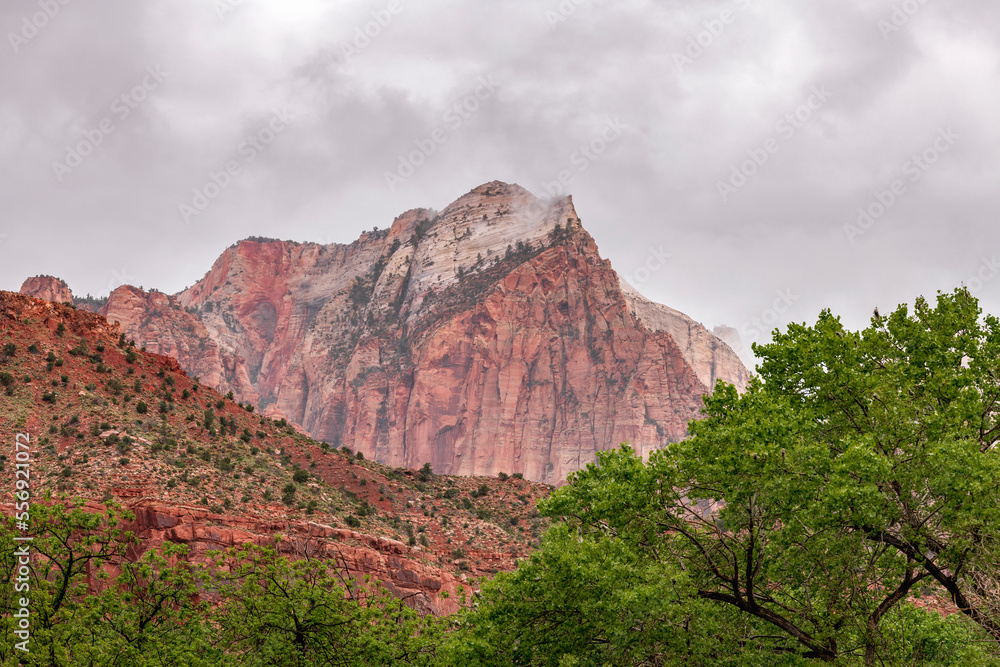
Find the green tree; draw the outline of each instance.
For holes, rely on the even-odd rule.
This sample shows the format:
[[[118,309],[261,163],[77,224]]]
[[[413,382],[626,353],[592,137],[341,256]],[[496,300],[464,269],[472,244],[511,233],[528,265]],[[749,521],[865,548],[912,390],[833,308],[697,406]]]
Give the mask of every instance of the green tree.
[[[216,554],[213,561],[214,587],[223,603],[215,617],[219,633],[219,644],[229,656],[227,664],[244,666],[375,665],[417,665],[432,664],[439,635],[434,618],[423,619],[378,584],[364,579],[356,581],[345,578],[335,562],[312,557],[290,560],[280,556],[276,547],[250,545]]]
[[[997,533],[1000,528],[997,401],[1000,396],[1000,324],[991,316],[980,322],[977,302],[965,291],[939,296],[936,309],[919,298],[912,316],[904,305],[887,318],[876,315],[865,332],[849,332],[826,310],[815,326],[793,325],[770,344],[753,348],[763,362],[744,396],[721,382],[705,400],[705,419],[691,423],[691,438],[652,455],[647,466],[628,449],[604,454],[543,505],[547,511],[626,538],[649,557],[681,565],[699,598],[768,625],[770,651],[832,662],[858,654],[866,665],[895,662],[904,648],[885,628],[896,622],[913,587],[933,584],[996,641],[999,637],[996,612]]]

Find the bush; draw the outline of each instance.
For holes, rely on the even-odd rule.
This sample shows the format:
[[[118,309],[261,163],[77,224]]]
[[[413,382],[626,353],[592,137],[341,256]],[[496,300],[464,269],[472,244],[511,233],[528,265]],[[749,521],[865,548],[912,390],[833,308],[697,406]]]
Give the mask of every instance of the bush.
[[[434,473],[431,464],[427,461],[418,472],[418,479],[422,482],[428,482],[432,480],[434,476]]]
[[[119,461],[120,465],[125,466],[129,464],[130,460],[130,459],[126,457],[123,457],[119,459]]]
[[[9,342],[3,345],[3,355],[7,357],[12,357],[16,355],[17,350],[17,346],[13,342]]]
[[[293,476],[293,481],[300,484],[306,482],[309,477],[308,473],[304,470],[297,470]]]
[[[4,387],[9,387],[14,383],[15,379],[13,375],[8,372],[2,372],[0,375],[0,384]]]
[[[146,414],[148,411],[148,406],[145,402],[140,400],[136,404],[136,412],[140,414]]]
[[[500,481],[504,481],[508,480],[509,477],[507,473],[500,471],[497,476]]]
[[[358,518],[353,515],[349,515],[344,519],[347,525],[352,528],[357,528],[361,526],[361,522]]]

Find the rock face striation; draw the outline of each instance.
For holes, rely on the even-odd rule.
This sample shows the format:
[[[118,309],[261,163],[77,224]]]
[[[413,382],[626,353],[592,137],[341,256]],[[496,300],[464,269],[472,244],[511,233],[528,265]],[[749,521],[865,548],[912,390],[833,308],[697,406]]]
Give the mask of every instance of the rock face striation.
[[[683,314],[647,300],[622,282],[581,224],[570,197],[544,202],[517,186],[493,182],[472,190],[440,212],[416,208],[399,216],[389,229],[364,233],[355,243],[323,245],[251,238],[228,248],[200,282],[174,297],[125,286],[114,291],[100,311],[149,351],[176,357],[187,372],[272,416],[288,418],[319,440],[350,447],[381,463],[416,468],[429,461],[438,473],[472,475],[521,472],[531,480],[556,483],[594,459],[596,452],[627,441],[644,454],[685,437],[687,421],[699,415],[702,395],[720,378],[743,389],[750,375],[725,343]]]

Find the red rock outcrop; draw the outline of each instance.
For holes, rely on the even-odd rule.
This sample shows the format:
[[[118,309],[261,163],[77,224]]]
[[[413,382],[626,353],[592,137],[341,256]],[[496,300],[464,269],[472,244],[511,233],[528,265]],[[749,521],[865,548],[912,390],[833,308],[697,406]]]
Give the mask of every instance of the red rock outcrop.
[[[134,532],[142,547],[137,556],[147,550],[157,548],[165,542],[180,543],[188,546],[188,561],[197,564],[207,564],[211,551],[248,544],[269,545],[280,535],[279,551],[292,558],[308,556],[322,558],[338,564],[348,576],[356,578],[368,575],[384,583],[389,591],[420,612],[442,615],[458,612],[460,596],[456,592],[463,582],[449,572],[420,563],[414,550],[400,542],[306,521],[266,521],[244,517],[213,514],[202,508],[172,505],[146,500],[139,500],[128,505],[136,519],[123,528]]]
[[[158,292],[146,292],[134,287],[126,285],[118,288],[111,293],[106,303],[98,312],[112,322],[120,322],[125,335],[150,352],[175,358],[189,375],[199,378],[201,382],[224,393],[230,389],[226,381],[226,360],[232,368],[236,362],[231,358],[225,359],[220,355],[219,348],[199,318],[179,305],[177,298]]]
[[[684,437],[688,420],[699,415],[702,394],[719,378],[743,388],[749,375],[730,348],[690,318],[626,291],[581,224],[570,197],[543,203],[519,186],[493,182],[472,190],[439,213],[421,208],[402,214],[389,229],[367,232],[351,245],[325,245],[250,238],[227,249],[200,282],[174,297],[123,287],[113,293],[101,312],[147,349],[176,357],[188,373],[274,417],[284,416],[318,439],[351,447],[380,462],[415,468],[429,461],[439,473],[490,475],[519,472],[532,480],[556,483],[594,458],[596,452],[627,440],[644,453]]]
[[[20,289],[20,293],[43,300],[58,303],[73,303],[73,296],[71,291],[64,281],[52,276],[41,275],[26,279]]]

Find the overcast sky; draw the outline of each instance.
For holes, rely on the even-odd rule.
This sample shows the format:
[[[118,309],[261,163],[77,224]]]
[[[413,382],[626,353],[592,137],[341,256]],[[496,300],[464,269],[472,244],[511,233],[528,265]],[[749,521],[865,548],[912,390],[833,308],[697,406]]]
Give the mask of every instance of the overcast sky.
[[[571,192],[584,225],[619,272],[649,297],[684,311],[707,326],[728,323],[750,340],[762,340],[767,326],[814,319],[827,306],[854,328],[866,324],[871,311],[968,283],[991,312],[1000,313],[1000,186],[1000,4],[992,0],[699,0],[493,0],[473,3],[442,0],[6,0],[0,7],[0,202],[0,288],[17,290],[25,277],[42,273],[62,276],[77,294],[103,295],[122,281],[173,293],[199,280],[225,247],[250,235],[345,244],[411,207],[441,208],[475,186],[494,179],[518,183],[537,194]]]

